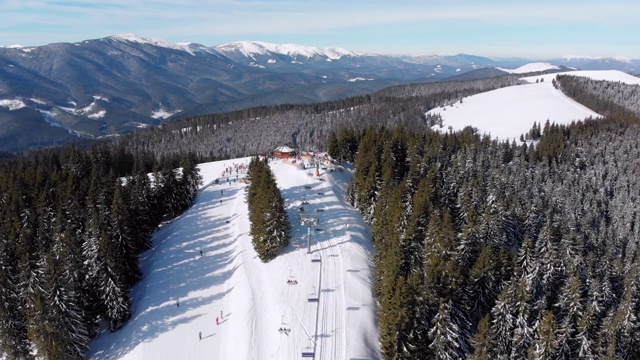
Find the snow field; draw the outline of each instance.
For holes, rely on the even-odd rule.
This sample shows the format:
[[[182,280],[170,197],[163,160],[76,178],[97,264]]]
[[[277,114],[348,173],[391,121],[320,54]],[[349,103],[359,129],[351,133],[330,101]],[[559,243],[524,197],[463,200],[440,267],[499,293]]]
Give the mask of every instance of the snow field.
[[[567,97],[560,91],[552,87],[551,80],[539,83],[512,86],[478,94],[463,99],[462,103],[458,102],[450,106],[441,107],[431,110],[426,114],[440,114],[443,119],[443,127],[434,126],[436,130],[448,131],[450,127],[453,131],[461,130],[467,126],[478,128],[481,134],[488,134],[493,138],[510,141],[519,139],[520,135],[529,131],[535,122],[543,124],[547,121],[558,124],[568,124],[575,120],[582,120],[588,117],[600,117],[600,115]]]
[[[559,69],[558,66],[547,63],[539,62],[534,63],[530,63],[522,66],[515,69],[509,69],[498,67],[496,68],[511,74],[522,74],[530,72],[542,71],[554,69]]]
[[[375,304],[372,294],[372,270],[369,228],[355,210],[345,205],[342,200],[350,175],[349,171],[321,174],[326,181],[321,181],[295,166],[278,160],[271,165],[284,198],[292,225],[292,241],[302,246],[288,246],[279,257],[265,264],[258,259],[251,242],[244,184],[237,182],[215,184],[225,167],[248,163],[249,158],[200,164],[204,185],[192,208],[175,220],[159,229],[154,236],[154,248],[145,254],[141,260],[144,278],[132,291],[132,319],[118,332],[101,334],[93,343],[88,354],[89,359],[300,359],[303,351],[313,352],[315,359],[376,359],[380,357]],[[312,229],[312,254],[307,254],[306,241],[307,228],[297,222],[303,200],[305,213],[319,215],[320,224]],[[218,326],[215,321],[221,310],[224,316]],[[316,303],[307,301],[312,293],[319,299]],[[288,284],[287,280],[296,280],[298,284]]]
[[[571,99],[553,87],[552,80],[559,74],[589,77],[596,80],[619,81],[629,84],[640,84],[640,78],[618,71],[573,71],[569,72],[547,74],[522,78],[530,84],[507,87],[470,96],[452,105],[431,109],[427,114],[441,114],[443,121],[443,127],[433,126],[436,131],[461,130],[467,126],[477,127],[481,134],[488,134],[493,138],[510,141],[514,140],[518,141],[521,134],[528,132],[535,122],[543,125],[547,121],[558,124],[567,124],[590,117],[597,118],[602,117],[593,111]],[[539,66],[545,64],[529,64]]]

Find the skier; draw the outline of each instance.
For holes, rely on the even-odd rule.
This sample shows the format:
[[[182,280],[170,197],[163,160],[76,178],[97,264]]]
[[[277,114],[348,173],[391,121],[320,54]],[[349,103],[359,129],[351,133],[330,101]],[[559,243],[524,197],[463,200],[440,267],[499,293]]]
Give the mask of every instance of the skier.
[[[220,314],[220,319],[223,319],[223,312],[221,309]]]
[[[200,256],[204,255],[203,254],[203,252],[201,249],[200,251]]]
[[[203,339],[202,338],[202,334],[203,333],[199,332],[199,340]]]
[[[219,317],[216,317],[216,324],[219,325]]]
[[[179,300],[178,301],[177,299],[176,304],[179,309]]]
[[[221,195],[223,194],[223,190],[220,191]]]

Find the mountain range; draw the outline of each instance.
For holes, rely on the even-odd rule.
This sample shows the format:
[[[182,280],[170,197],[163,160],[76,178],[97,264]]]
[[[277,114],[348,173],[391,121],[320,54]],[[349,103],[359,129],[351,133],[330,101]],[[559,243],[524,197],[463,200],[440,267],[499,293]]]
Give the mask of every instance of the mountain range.
[[[254,41],[243,41],[211,47],[194,43],[174,43],[125,34],[73,43],[57,43],[35,47],[0,47],[0,151],[14,151],[62,143],[75,139],[115,136],[162,123],[175,118],[275,104],[323,102],[370,93],[389,86],[407,83],[458,79],[494,76],[508,73],[495,67],[511,68],[530,63],[528,59],[496,59],[464,54],[445,56],[398,56],[358,53],[338,48],[321,48],[289,44],[280,45]],[[616,69],[633,73],[640,69],[640,59],[565,57],[546,61],[562,69]]]

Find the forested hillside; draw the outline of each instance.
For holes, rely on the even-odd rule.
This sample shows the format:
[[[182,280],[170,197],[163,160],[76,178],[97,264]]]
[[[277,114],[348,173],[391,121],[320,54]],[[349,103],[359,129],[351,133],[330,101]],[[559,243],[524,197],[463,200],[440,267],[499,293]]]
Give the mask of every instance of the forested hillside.
[[[640,190],[636,175],[640,173],[639,118],[626,116],[565,126],[546,125],[538,147],[517,146],[479,138],[468,131],[446,135],[402,129],[369,129],[360,136],[350,200],[373,225],[382,352],[386,359],[553,359],[638,358],[640,322],[637,317],[640,295],[638,279],[639,231],[638,195]],[[333,149],[347,147],[338,140]]]
[[[517,76],[509,75],[492,79],[411,85],[389,88],[370,95],[311,105],[282,105],[195,117],[169,123],[116,140],[113,145],[97,144],[88,152],[71,146],[0,160],[0,350],[10,359],[81,359],[88,343],[101,327],[116,331],[130,316],[129,288],[139,280],[138,255],[150,247],[149,236],[160,223],[173,218],[191,205],[199,186],[196,162],[266,153],[284,143],[304,150],[327,149],[335,159],[355,163],[355,176],[347,198],[373,226],[381,341],[385,359],[465,358],[484,359],[613,358],[640,359],[639,321],[638,244],[640,238],[638,206],[640,158],[637,88],[564,76],[553,81],[568,95],[608,118],[566,126],[536,124],[530,135],[540,142],[516,145],[479,137],[470,127],[458,133],[432,133],[425,111],[477,93],[521,83]],[[261,171],[263,163],[254,163],[251,176],[263,195],[250,188],[249,198],[257,210],[251,223],[266,220],[260,216],[282,205],[278,201],[267,204],[263,198],[278,198],[270,173]],[[251,233],[266,240],[268,224],[277,224],[277,235],[271,243],[255,241],[266,262],[288,241],[287,219],[277,218]]]
[[[318,150],[326,147],[326,140],[329,133],[347,128],[362,130],[370,126],[392,126],[401,125],[411,129],[426,129],[429,125],[425,120],[424,114],[427,110],[476,93],[521,83],[518,77],[509,75],[490,79],[467,81],[416,84],[388,88],[373,94],[338,101],[307,105],[284,105],[253,108],[229,113],[205,115],[166,123],[159,127],[135,134],[122,140],[123,145],[134,152],[151,152],[159,156],[194,152],[202,160],[248,156],[268,152],[284,143],[305,150]]]
[[[636,115],[640,116],[640,85],[627,84],[620,82],[605,81],[567,75],[558,75],[555,82],[565,94],[571,97],[578,102],[603,115],[627,111],[631,111]]]
[[[39,152],[0,162],[0,290],[0,352],[8,359],[82,359],[89,343],[100,328],[117,331],[131,316],[129,290],[142,276],[138,263],[138,255],[150,247],[150,235],[161,222],[175,217],[190,206],[198,190],[200,179],[193,156],[186,154],[158,164],[152,156],[135,156],[121,148],[97,144],[90,152],[70,147]]]

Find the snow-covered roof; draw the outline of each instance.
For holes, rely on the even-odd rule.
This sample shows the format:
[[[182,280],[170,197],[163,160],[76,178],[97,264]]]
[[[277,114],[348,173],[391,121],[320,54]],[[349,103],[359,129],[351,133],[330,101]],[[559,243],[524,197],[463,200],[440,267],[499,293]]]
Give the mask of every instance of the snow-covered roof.
[[[278,152],[288,153],[293,152],[296,150],[287,146],[281,146],[275,149]]]

